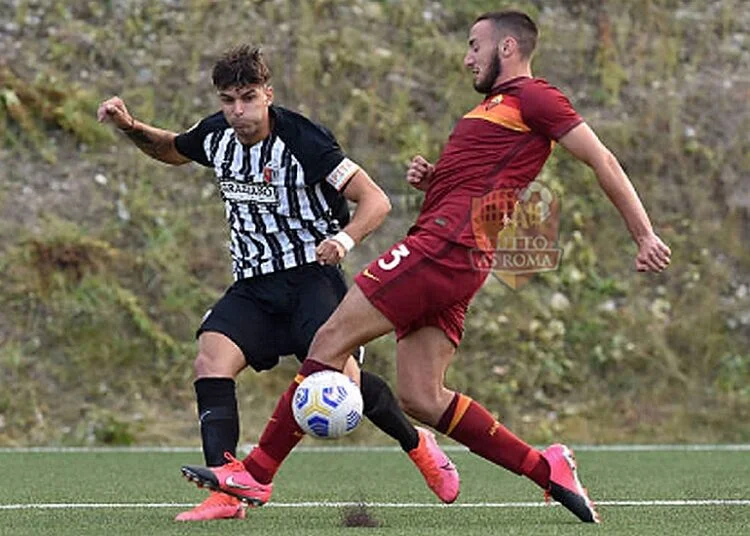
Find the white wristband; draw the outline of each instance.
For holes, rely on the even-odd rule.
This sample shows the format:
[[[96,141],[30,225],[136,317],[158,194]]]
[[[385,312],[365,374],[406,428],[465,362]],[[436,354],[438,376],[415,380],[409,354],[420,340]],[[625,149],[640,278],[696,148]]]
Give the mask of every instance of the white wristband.
[[[340,243],[348,253],[355,246],[355,242],[353,238],[344,231],[340,231],[335,235],[330,238]]]

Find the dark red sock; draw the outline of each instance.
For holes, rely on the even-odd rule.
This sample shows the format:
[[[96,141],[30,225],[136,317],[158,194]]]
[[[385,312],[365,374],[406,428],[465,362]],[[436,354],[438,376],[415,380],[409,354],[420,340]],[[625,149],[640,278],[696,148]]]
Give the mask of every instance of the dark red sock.
[[[461,393],[455,393],[454,397],[438,423],[436,429],[468,447],[474,453],[517,474],[526,476],[544,489],[549,488],[549,466],[539,452],[521,440],[504,427],[482,406]]]
[[[292,398],[299,383],[306,377],[318,371],[335,369],[317,361],[306,359],[294,380],[280,398],[274,411],[261,436],[258,444],[243,461],[245,467],[257,481],[263,484],[270,483],[283,461],[304,436],[304,433],[295,421],[291,407]]]

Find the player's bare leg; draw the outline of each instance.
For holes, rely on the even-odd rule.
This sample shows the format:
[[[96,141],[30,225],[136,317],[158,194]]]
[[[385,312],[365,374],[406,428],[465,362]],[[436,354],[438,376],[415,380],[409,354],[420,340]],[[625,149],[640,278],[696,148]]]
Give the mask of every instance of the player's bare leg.
[[[599,518],[585,488],[581,485],[572,451],[564,445],[554,445],[542,452],[536,450],[514,435],[494,418],[485,408],[461,393],[451,391],[444,386],[445,373],[455,354],[452,342],[437,328],[425,327],[403,338],[398,344],[398,392],[405,412],[465,445],[474,453],[517,474],[526,476],[539,485],[545,492],[546,497],[550,496],[567,508],[583,522],[599,522]]]
[[[336,357],[343,349],[354,347],[393,330],[393,326],[387,318],[373,306],[357,286],[353,286],[337,309],[317,333],[310,347],[309,359],[330,367],[338,368],[340,360]],[[419,443],[408,455],[422,474],[431,490],[445,503],[453,503],[459,494],[459,480],[458,473],[451,461],[440,449],[431,431],[418,427]],[[446,405],[450,402],[451,393],[445,393]]]
[[[455,393],[444,386],[444,378],[448,367],[454,358],[456,349],[454,345],[438,327],[428,326],[408,334],[397,342],[397,394],[406,413],[425,424],[436,427],[441,417],[450,403]]]
[[[441,416],[450,403],[454,394],[443,385],[442,378],[455,353],[455,347],[439,328],[425,327],[402,338],[397,345],[397,359],[398,397],[405,412],[421,422],[435,427]],[[419,467],[428,485],[444,502],[451,503],[457,498],[460,488],[460,478],[456,467],[440,449],[431,430],[420,428],[420,445],[409,455]]]
[[[371,341],[380,336],[393,331],[394,327],[388,319],[370,303],[358,286],[354,285],[350,288],[342,301],[326,322],[318,330],[310,346],[308,353],[308,358],[338,370],[342,370],[346,361],[354,349]]]

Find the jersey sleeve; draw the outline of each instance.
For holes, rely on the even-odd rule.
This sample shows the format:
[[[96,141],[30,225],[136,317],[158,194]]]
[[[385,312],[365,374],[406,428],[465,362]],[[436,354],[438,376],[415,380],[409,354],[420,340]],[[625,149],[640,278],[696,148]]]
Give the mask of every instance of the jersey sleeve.
[[[347,157],[334,136],[326,127],[313,122],[301,115],[285,110],[276,109],[280,133],[302,166],[305,177],[305,183],[311,185],[326,182],[338,191],[342,191],[360,167]]]
[[[178,135],[174,141],[177,151],[184,156],[206,167],[213,167],[209,159],[205,149],[205,140],[216,128],[224,119],[220,112],[200,121],[184,132]]]
[[[538,132],[553,140],[557,141],[574,127],[583,122],[582,118],[575,110],[566,96],[558,89],[541,80],[538,80],[534,83],[527,85],[521,95],[521,112],[523,120],[533,131]]]

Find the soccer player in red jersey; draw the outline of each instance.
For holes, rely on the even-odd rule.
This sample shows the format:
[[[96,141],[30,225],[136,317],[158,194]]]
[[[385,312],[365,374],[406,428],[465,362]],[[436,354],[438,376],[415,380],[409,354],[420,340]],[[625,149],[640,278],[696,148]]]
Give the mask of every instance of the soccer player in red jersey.
[[[520,191],[536,178],[556,141],[595,171],[599,184],[620,213],[637,246],[636,270],[659,273],[669,265],[671,252],[654,231],[639,198],[616,158],[601,142],[560,91],[541,79],[532,77],[530,63],[538,35],[535,23],[524,12],[506,11],[482,14],[471,28],[464,64],[472,72],[474,88],[486,98],[458,122],[434,167],[420,156],[414,158],[407,173],[408,183],[426,193],[421,213],[406,237],[356,275],[355,284],[329,319],[318,331],[297,377],[282,397],[256,448],[241,462],[218,469],[187,468],[195,480],[251,502],[262,503],[270,497],[272,476],[303,435],[292,415],[290,400],[302,377],[326,369],[341,370],[351,349],[394,330],[397,337],[398,395],[406,413],[467,446],[474,453],[517,474],[526,476],[585,523],[600,520],[579,478],[571,449],[558,443],[540,452],[518,438],[477,402],[444,386],[444,376],[462,336],[464,317],[469,303],[489,273],[475,269],[477,251],[491,256],[492,237],[479,237],[470,219],[474,201],[491,199],[492,192]],[[433,478],[438,486],[443,468],[436,468]]]

